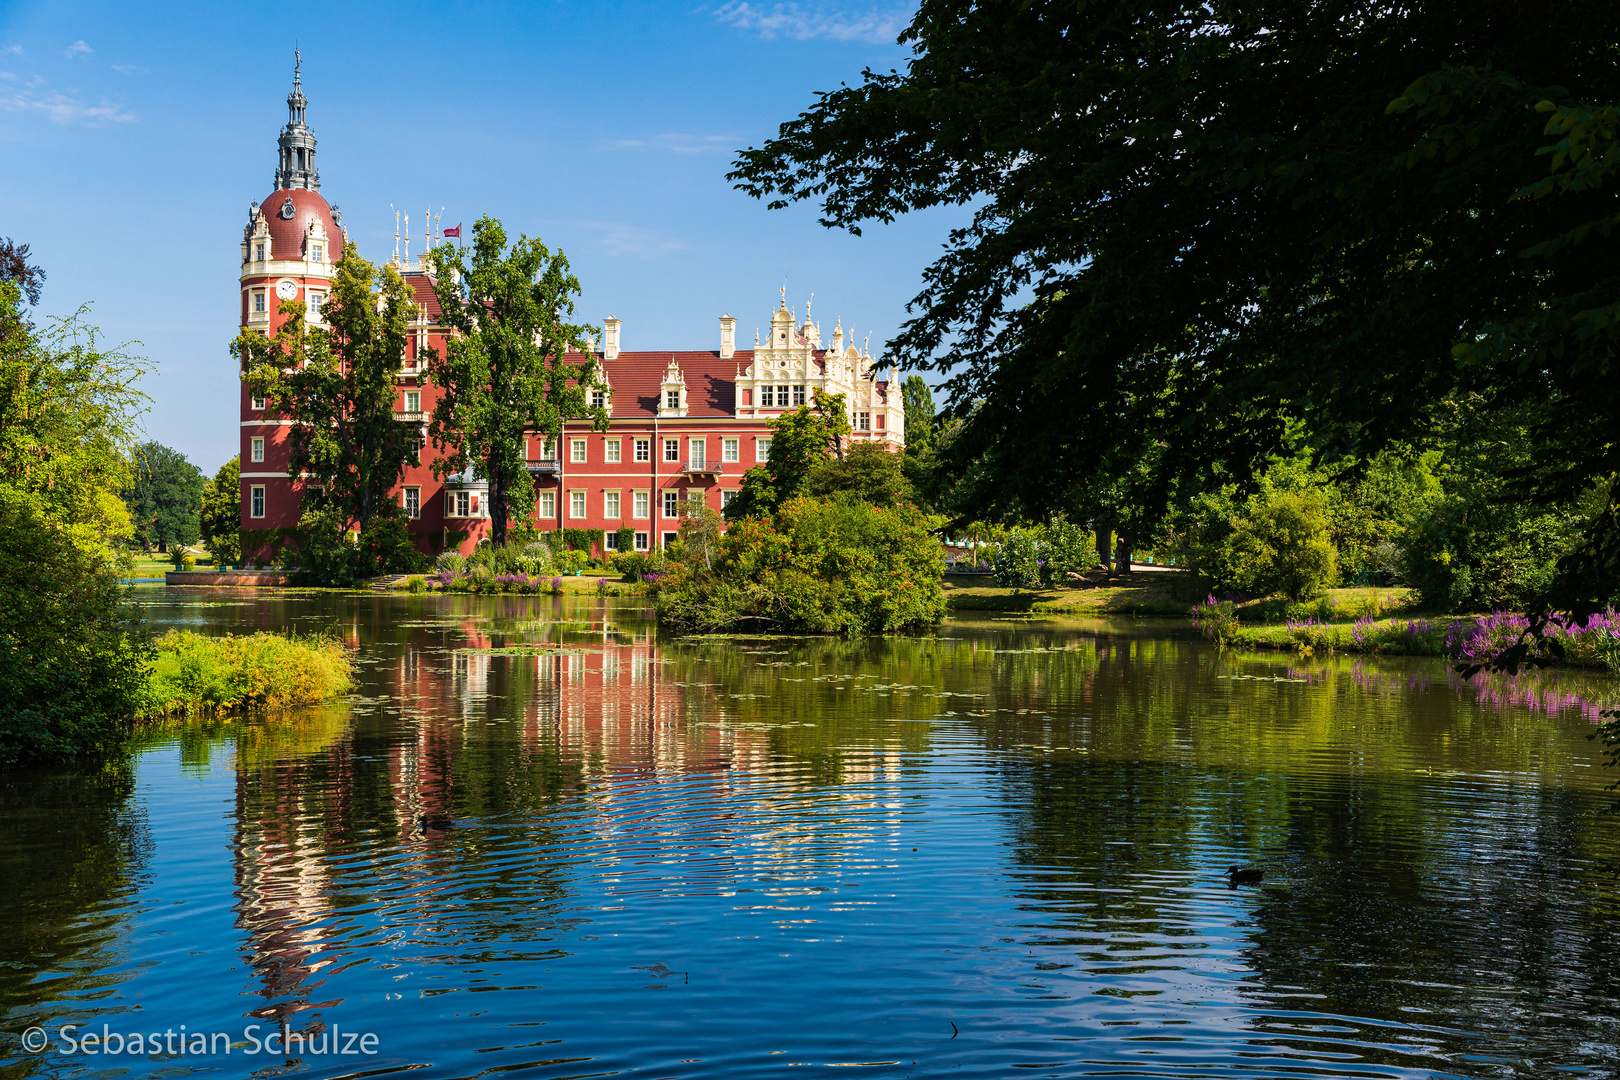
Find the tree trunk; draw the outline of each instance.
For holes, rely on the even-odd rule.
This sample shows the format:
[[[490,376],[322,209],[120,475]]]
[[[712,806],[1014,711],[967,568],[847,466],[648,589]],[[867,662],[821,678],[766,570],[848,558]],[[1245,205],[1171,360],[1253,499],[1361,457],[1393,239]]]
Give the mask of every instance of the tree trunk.
[[[491,468],[490,473],[490,484],[487,497],[486,510],[491,519],[491,543],[493,547],[500,548],[505,547],[507,536],[507,487],[503,471]]]
[[[1116,574],[1125,576],[1131,572],[1132,552],[1132,537],[1128,531],[1121,531],[1116,542]]]
[[[1104,520],[1099,520],[1096,525],[1095,534],[1095,543],[1097,556],[1105,570],[1105,577],[1109,570],[1110,564],[1111,538],[1112,529],[1111,523]]]

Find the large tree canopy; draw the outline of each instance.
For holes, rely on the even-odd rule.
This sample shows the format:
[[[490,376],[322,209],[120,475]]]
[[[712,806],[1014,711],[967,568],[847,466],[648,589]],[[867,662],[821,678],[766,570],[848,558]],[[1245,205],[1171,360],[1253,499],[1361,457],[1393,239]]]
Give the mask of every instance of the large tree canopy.
[[[199,469],[179,451],[154,441],[147,441],[134,449],[132,475],[123,495],[135,528],[135,538],[144,546],[154,545],[166,551],[170,545],[186,546],[196,543],[200,534],[200,516],[205,478]]]
[[[952,412],[969,418],[953,445],[994,472],[993,496],[1026,515],[1093,502],[1128,469],[1136,506],[1163,506],[1177,485],[1246,480],[1301,429],[1322,452],[1365,456],[1391,440],[1422,438],[1441,399],[1466,386],[1502,407],[1551,403],[1521,493],[1549,500],[1603,482],[1620,468],[1620,382],[1614,370],[1620,291],[1609,237],[1618,205],[1604,174],[1615,161],[1614,114],[1597,107],[1620,100],[1620,6],[1595,2],[1529,6],[1504,0],[1386,5],[1347,1],[1192,4],[925,0],[902,39],[915,52],[904,72],[866,72],[863,84],[829,92],[770,141],[739,156],[733,180],[774,206],[815,199],[826,225],[850,229],[942,203],[972,207],[971,223],[953,233],[885,358],[907,367],[949,369]],[[1575,590],[1587,600],[1615,587],[1611,506],[1593,532],[1610,569]]]

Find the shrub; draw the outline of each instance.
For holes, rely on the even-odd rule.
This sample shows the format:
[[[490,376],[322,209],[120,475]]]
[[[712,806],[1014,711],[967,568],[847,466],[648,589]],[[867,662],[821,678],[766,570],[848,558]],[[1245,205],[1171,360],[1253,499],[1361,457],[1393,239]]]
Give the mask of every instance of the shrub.
[[[352,687],[352,663],[339,642],[329,639],[277,635],[270,633],[212,638],[188,631],[171,631],[156,641],[156,655],[140,701],[143,716],[213,715],[237,708],[282,707],[314,703],[345,693]]]
[[[567,575],[573,575],[582,571],[590,561],[589,555],[584,551],[573,549],[558,554],[555,559],[555,567],[560,574]]]
[[[127,601],[113,568],[101,556],[82,550],[65,531],[48,523],[33,509],[0,488],[0,767],[29,762],[62,762],[118,744],[137,710],[151,647],[135,610]]]
[[[1231,586],[1253,595],[1281,593],[1293,601],[1316,594],[1337,579],[1337,555],[1329,539],[1328,522],[1320,496],[1306,492],[1272,492],[1251,507],[1246,517],[1237,522],[1228,541],[1227,571]]]
[[[365,577],[395,573],[416,573],[425,570],[429,564],[428,556],[417,552],[402,508],[392,501],[384,501],[385,510],[369,522],[359,535],[356,547],[356,576]]]
[[[1015,531],[1002,542],[996,553],[992,563],[993,579],[998,586],[1013,588],[1037,588],[1042,582],[1042,570],[1039,547],[1036,537],[1031,531],[1021,529]]]
[[[1424,607],[1447,611],[1525,609],[1550,584],[1558,558],[1570,549],[1570,528],[1564,517],[1548,513],[1535,514],[1501,504],[1487,505],[1476,499],[1446,498],[1408,532],[1402,552],[1402,578],[1418,591]]]
[[[785,633],[802,632],[856,634],[888,632],[936,623],[944,614],[942,547],[928,531],[928,518],[909,504],[883,509],[844,495],[825,502],[800,497],[786,501],[773,516],[736,520],[706,556],[697,545],[675,545],[667,554],[667,570],[657,579],[659,621],[682,630],[735,630],[750,627]]]
[[[1095,546],[1095,536],[1088,530],[1059,516],[1055,516],[1043,527],[1042,534],[1044,564],[1041,575],[1044,585],[1065,585],[1070,573],[1079,573],[1088,570],[1097,563],[1098,557]]]
[[[1223,644],[1230,643],[1236,636],[1238,628],[1235,598],[1221,600],[1210,594],[1203,603],[1193,608],[1191,614],[1193,625],[1206,637]]]
[[[434,562],[434,570],[441,572],[457,572],[465,569],[467,562],[466,558],[456,551],[446,551],[438,556]]]
[[[618,529],[615,533],[615,550],[619,553],[632,553],[635,539],[635,529],[627,525]]]

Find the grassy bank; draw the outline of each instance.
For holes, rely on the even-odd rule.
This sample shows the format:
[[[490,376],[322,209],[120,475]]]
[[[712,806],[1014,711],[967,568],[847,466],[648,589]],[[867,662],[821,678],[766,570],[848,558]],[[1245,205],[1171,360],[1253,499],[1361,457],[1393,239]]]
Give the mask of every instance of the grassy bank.
[[[979,610],[1034,614],[1090,615],[1123,614],[1185,618],[1193,602],[1191,597],[1177,597],[1176,590],[1182,575],[1166,572],[1140,572],[1125,580],[1088,579],[1068,587],[1048,589],[1016,589],[991,585],[988,578],[946,578],[944,584],[945,601],[950,610],[962,612]]]
[[[148,677],[141,710],[144,717],[211,716],[237,709],[274,708],[311,704],[347,693],[352,688],[353,663],[339,642],[328,639],[290,636],[261,632],[246,636],[207,637],[190,631],[171,631],[156,641],[156,655]]]

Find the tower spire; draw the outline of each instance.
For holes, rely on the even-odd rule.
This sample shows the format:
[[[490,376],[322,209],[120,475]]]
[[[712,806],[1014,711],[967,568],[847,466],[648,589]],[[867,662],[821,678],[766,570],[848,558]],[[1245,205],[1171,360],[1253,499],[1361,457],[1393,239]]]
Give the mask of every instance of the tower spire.
[[[301,86],[301,55],[295,47],[295,67],[293,88],[287,99],[289,113],[288,120],[278,139],[279,155],[275,184],[277,190],[296,188],[320,190],[319,173],[314,163],[316,142],[306,123],[305,116],[307,101]]]

